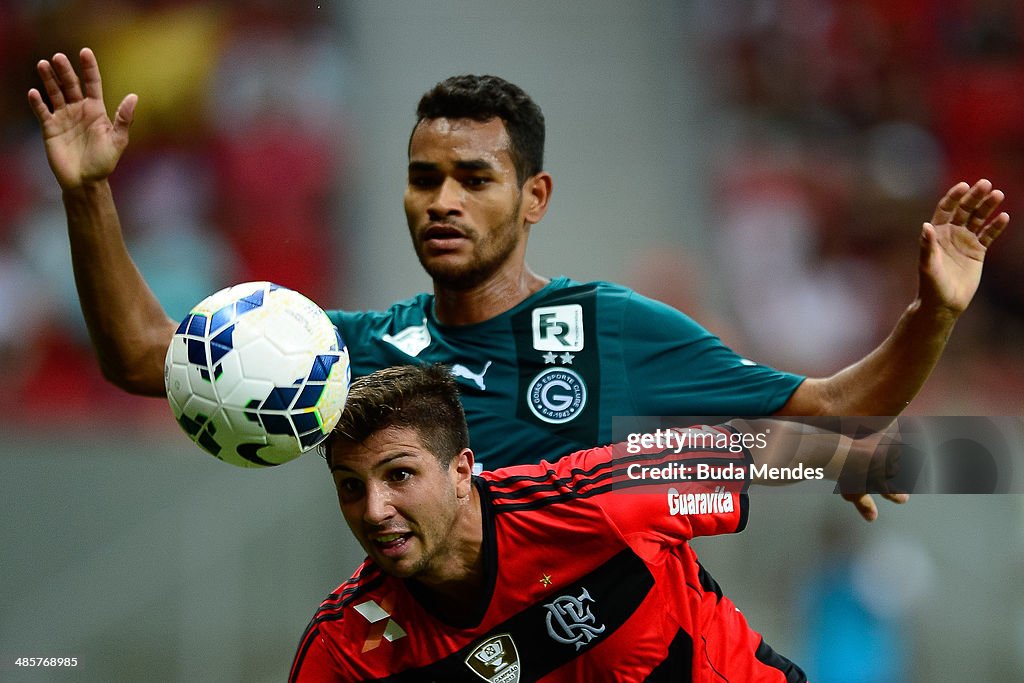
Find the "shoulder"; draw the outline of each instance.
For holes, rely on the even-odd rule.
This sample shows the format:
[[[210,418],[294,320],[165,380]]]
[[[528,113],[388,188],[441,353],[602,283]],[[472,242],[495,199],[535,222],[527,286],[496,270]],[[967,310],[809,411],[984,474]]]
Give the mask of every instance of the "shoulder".
[[[487,494],[495,510],[533,509],[589,497],[603,491],[604,487],[615,474],[612,446],[606,446],[574,452],[553,462],[544,461],[534,464],[516,465],[482,473],[481,478],[486,484]]]
[[[314,622],[339,621],[354,610],[358,610],[360,605],[368,600],[372,600],[374,593],[381,590],[389,581],[387,577],[377,565],[367,559],[352,576],[333,591],[321,602],[313,619]]]
[[[326,680],[340,675],[345,662],[359,655],[360,639],[352,631],[359,626],[355,614],[362,614],[366,620],[371,621],[379,616],[372,611],[379,608],[380,600],[374,599],[390,582],[379,568],[367,559],[350,579],[339,586],[322,601],[303,633],[293,663],[289,680]]]
[[[433,295],[426,293],[421,293],[414,296],[394,303],[384,310],[368,311],[349,311],[337,309],[327,310],[327,314],[335,325],[370,325],[391,322],[414,324],[421,323],[423,319],[431,309],[433,301]]]

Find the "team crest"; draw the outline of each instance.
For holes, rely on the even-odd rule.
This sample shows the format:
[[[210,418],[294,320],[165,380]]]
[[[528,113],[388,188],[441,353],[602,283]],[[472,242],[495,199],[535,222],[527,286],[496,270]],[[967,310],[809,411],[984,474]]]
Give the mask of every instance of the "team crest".
[[[606,630],[605,624],[597,625],[591,606],[596,603],[585,587],[579,596],[564,595],[545,605],[547,630],[550,637],[560,643],[574,645],[577,651],[590,643]]]
[[[527,404],[535,416],[542,421],[555,424],[565,423],[575,418],[585,407],[587,399],[587,389],[582,377],[574,371],[563,367],[545,369],[535,377],[527,389]]]
[[[518,683],[520,679],[520,664],[517,650],[514,642],[509,634],[500,634],[486,640],[476,647],[465,659],[466,665],[483,680],[489,683]]]

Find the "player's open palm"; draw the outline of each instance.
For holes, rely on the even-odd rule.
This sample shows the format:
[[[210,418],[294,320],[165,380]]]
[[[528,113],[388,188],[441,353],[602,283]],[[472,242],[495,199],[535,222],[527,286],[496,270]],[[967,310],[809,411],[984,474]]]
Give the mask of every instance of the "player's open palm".
[[[930,223],[925,223],[922,229],[920,259],[920,293],[923,300],[948,309],[957,314],[966,309],[979,286],[985,254],[991,244],[1007,226],[1010,217],[1005,213],[994,214],[1005,197],[1001,190],[993,189],[991,181],[983,179],[970,186],[963,181],[950,189],[937,205]]]
[[[37,89],[31,89],[28,94],[29,103],[41,126],[49,163],[62,189],[77,188],[88,182],[102,180],[112,173],[122,152],[128,144],[128,130],[133,118],[137,95],[127,95],[119,105],[113,121],[108,117],[103,100],[100,71],[94,53],[88,48],[83,48],[80,53],[82,76],[81,81],[66,55],[58,53],[50,61],[42,60],[37,64],[37,70],[52,107],[52,112]]]

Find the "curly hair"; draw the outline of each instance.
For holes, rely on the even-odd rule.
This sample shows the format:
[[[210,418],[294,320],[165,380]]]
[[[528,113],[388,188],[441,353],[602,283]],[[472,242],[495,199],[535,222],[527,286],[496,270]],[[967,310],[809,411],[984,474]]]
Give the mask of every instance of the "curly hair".
[[[464,118],[482,122],[498,117],[504,122],[510,141],[510,152],[520,185],[543,169],[545,134],[545,120],[540,108],[523,89],[504,79],[491,75],[458,75],[440,82],[422,96],[417,107],[417,126],[424,120],[443,118],[452,119]]]

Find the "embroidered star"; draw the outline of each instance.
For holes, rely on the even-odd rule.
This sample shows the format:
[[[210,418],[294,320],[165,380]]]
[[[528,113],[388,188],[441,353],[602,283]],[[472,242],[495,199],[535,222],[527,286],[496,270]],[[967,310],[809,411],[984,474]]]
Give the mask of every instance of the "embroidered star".
[[[555,364],[557,361],[557,356],[554,352],[549,352],[543,355],[543,359],[545,364]]]
[[[551,586],[552,582],[551,576],[547,574],[543,574],[539,581],[541,583],[545,586]]]
[[[560,359],[563,364],[568,365],[572,365],[574,357],[574,355],[567,352],[560,355]]]

